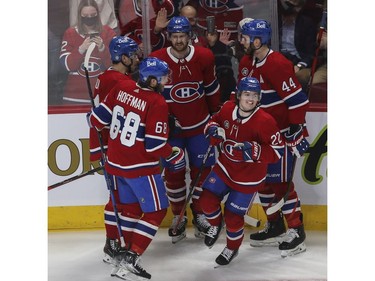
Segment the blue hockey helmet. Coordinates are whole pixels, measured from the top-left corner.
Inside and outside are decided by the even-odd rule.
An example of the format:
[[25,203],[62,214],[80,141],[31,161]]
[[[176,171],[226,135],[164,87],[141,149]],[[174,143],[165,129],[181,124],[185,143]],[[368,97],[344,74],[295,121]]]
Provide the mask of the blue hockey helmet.
[[162,79],[163,76],[167,76],[169,72],[169,68],[167,63],[162,60],[159,59],[154,57],[148,57],[144,59],[143,59],[139,66],[139,77],[140,81],[145,82],[148,78],[150,76],[154,77],[157,79],[158,83],[161,83]]
[[261,87],[259,82],[256,78],[252,77],[243,77],[239,82],[237,86],[237,95],[238,99],[240,95],[243,91],[249,91],[258,93],[259,97],[259,101],[261,97]]
[[254,20],[244,23],[241,28],[241,34],[248,35],[250,38],[250,43],[254,42],[255,38],[260,38],[262,44],[269,44],[269,43],[271,39],[272,30],[270,24],[266,20],[260,19],[254,19]]
[[112,62],[120,62],[122,57],[120,56],[125,55],[130,58],[131,57],[135,54],[137,54],[139,50],[138,44],[132,39],[128,37],[124,36],[114,36],[109,45],[109,49],[111,57]]
[[170,33],[187,33],[190,35],[192,29],[189,21],[186,17],[182,16],[174,16],[176,17],[171,18],[167,26],[167,32]]

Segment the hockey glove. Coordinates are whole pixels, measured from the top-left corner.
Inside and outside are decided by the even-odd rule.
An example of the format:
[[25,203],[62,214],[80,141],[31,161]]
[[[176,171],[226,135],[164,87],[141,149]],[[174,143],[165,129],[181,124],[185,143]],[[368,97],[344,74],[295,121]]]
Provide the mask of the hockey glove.
[[242,151],[242,157],[244,161],[248,161],[253,162],[258,161],[260,156],[261,151],[261,147],[257,142],[253,141],[249,142],[246,141],[242,143],[237,143],[234,145],[234,149],[237,150]]
[[211,146],[215,146],[220,144],[220,143],[224,141],[224,138],[222,134],[218,132],[224,132],[222,131],[224,130],[216,125],[212,125],[208,127],[206,133],[206,137],[209,137],[210,143]]
[[296,128],[295,126],[291,125],[289,131],[285,133],[285,142],[286,144],[294,155],[299,158],[307,151],[309,147],[309,143],[303,135],[303,127],[304,126],[300,125]]
[[172,154],[165,159],[167,161],[169,170],[173,172],[176,172],[186,168],[186,164],[184,151],[181,148],[177,147],[172,147]]

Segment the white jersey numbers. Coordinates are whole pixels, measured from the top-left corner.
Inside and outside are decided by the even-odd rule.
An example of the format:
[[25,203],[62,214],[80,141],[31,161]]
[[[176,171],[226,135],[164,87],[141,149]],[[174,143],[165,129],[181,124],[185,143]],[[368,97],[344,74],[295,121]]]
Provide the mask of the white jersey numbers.
[[156,125],[155,131],[157,134],[164,133],[162,134],[167,134],[167,123],[163,122],[157,122]]
[[126,115],[122,106],[116,105],[113,110],[112,120],[110,130],[110,135],[111,139],[115,139],[120,132],[120,140],[122,145],[129,147],[133,146],[135,143],[137,132],[140,124],[140,120],[141,120],[139,115],[133,112],[130,112]]
[[293,89],[297,87],[294,81],[293,81],[292,77],[289,77],[289,84],[287,81],[283,81],[282,86],[282,90],[287,92],[291,91],[291,88],[293,88]]

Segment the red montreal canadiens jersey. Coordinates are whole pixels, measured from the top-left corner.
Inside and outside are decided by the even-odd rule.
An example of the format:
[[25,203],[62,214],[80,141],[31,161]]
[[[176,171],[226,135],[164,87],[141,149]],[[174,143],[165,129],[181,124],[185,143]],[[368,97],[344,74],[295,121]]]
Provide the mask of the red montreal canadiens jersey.
[[163,95],[168,105],[170,114],[174,115],[182,126],[182,133],[177,137],[189,137],[203,133],[203,129],[209,118],[211,113],[218,112],[220,104],[220,95],[219,84],[216,78],[214,56],[211,50],[198,46],[189,46],[190,52],[188,56],[183,59],[178,59],[173,56],[171,52],[171,47],[161,49],[151,53],[149,57],[156,57],[168,63],[170,69],[169,80],[164,88]]
[[[110,68],[105,71],[105,72],[98,76],[95,86],[94,93],[94,100],[95,106],[98,106],[100,102],[102,102],[111,89],[120,81],[127,80],[131,79],[131,77],[113,69],[111,66]],[[101,157],[101,150],[99,141],[96,129],[90,127],[90,161],[98,161]],[[104,128],[100,131],[102,138],[102,143],[105,149],[107,149],[108,135],[108,128]]]
[[[213,169],[225,183],[235,190],[245,193],[252,193],[258,191],[264,184],[266,177],[268,164],[277,162],[281,158],[284,147],[284,143],[280,135],[281,134],[273,117],[260,108],[255,109],[252,115],[243,119],[239,119],[237,114],[238,108],[234,101],[227,101],[218,113],[213,116],[207,126],[212,123],[216,123],[225,130],[225,140],[221,145],[221,152]],[[260,144],[260,159],[256,162],[243,160],[241,151],[236,150],[232,147],[237,143],[240,143],[246,141],[254,141]]]
[[131,80],[123,80],[117,84],[109,93],[103,102],[97,107],[93,111],[90,118],[91,123],[97,128],[100,129],[110,124],[110,128],[108,142],[107,159],[105,167],[109,174],[131,178],[160,173],[159,160],[160,157],[167,158],[172,152],[172,148],[167,142],[169,130],[168,123],[168,108],[164,98],[160,94],[147,89],[143,89],[137,86],[135,82]]
[[[90,103],[90,99],[86,79],[84,67],[84,59],[86,53],[82,54],[79,53],[78,49],[85,39],[85,36],[78,33],[76,27],[71,27],[65,31],[62,41],[60,56],[60,61],[65,68],[69,73],[66,83],[64,93],[64,100],[73,102]],[[99,74],[101,74],[105,69],[111,65],[111,61],[108,47],[111,40],[115,35],[115,32],[108,26],[103,26],[103,29],[99,36],[102,38],[105,48],[103,52],[99,52],[97,46],[92,53],[88,65],[88,72],[92,89],[94,88],[95,82]]]
[[262,95],[261,102],[261,107],[273,116],[282,132],[288,128],[290,124],[304,124],[306,112],[308,107],[308,99],[299,82],[295,75],[292,63],[284,57],[281,53],[270,50],[266,57],[261,61],[256,62],[246,55],[241,59],[239,66],[239,80],[244,77],[248,76],[257,78],[261,85],[261,91]]

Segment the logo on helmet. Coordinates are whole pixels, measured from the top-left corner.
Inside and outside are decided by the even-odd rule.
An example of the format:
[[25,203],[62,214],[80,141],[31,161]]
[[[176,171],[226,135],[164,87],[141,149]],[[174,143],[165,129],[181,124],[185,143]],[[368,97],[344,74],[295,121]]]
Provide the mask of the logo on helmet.
[[156,66],[156,61],[147,61],[146,64],[147,62],[147,67],[154,66]]
[[264,22],[259,22],[261,23],[257,23],[256,27],[259,28],[266,28],[266,23]]

